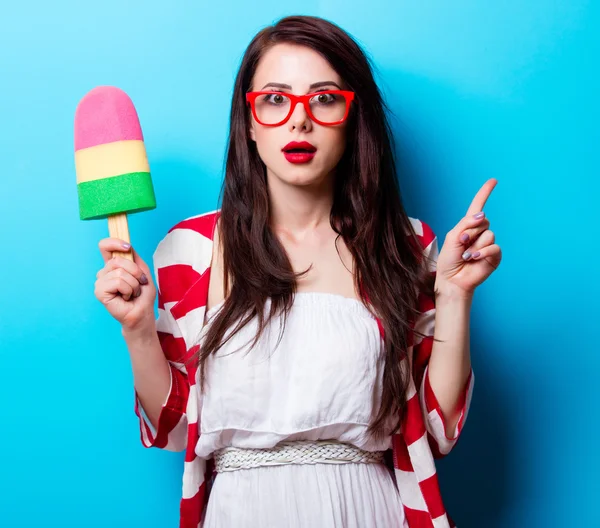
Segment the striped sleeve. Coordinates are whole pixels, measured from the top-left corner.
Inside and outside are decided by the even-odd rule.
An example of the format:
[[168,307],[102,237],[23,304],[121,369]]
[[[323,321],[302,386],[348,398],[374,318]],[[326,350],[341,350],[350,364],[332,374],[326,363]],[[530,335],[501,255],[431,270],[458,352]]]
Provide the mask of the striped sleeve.
[[187,352],[184,340],[180,334],[178,326],[170,311],[175,299],[186,277],[177,264],[168,265],[173,244],[170,232],[159,244],[154,255],[154,269],[158,294],[158,318],[156,322],[157,331],[162,350],[169,363],[170,369],[170,390],[162,407],[158,420],[158,428],[153,427],[142,407],[137,391],[135,391],[135,412],[138,417],[142,442],[145,447],[156,447],[172,451],[181,451],[185,449],[187,438],[187,424],[186,410],[190,389],[186,369],[182,361]]
[[[415,342],[413,352],[413,373],[415,384],[418,389],[420,402],[428,435],[430,446],[435,457],[440,458],[449,453],[457,442],[465,422],[470,404],[474,379],[472,369],[463,389],[459,403],[461,411],[457,425],[451,436],[446,435],[447,425],[439,403],[433,391],[429,380],[428,365],[432,350],[435,325],[435,299],[422,293],[419,300],[421,314],[415,324],[415,329],[426,336],[415,335]],[[423,250],[430,271],[435,279],[438,253],[438,240],[431,228],[425,222],[419,222],[415,227],[420,238]]]

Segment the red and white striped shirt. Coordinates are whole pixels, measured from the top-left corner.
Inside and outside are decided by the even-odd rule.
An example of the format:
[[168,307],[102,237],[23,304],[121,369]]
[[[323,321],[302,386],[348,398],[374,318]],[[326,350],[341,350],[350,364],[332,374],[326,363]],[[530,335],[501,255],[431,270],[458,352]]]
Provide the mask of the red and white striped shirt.
[[[200,528],[209,493],[208,486],[213,473],[213,463],[196,457],[195,449],[199,436],[198,410],[199,406],[195,365],[184,366],[174,360],[194,354],[199,348],[195,344],[204,323],[210,277],[214,232],[219,213],[215,211],[184,220],[173,227],[159,244],[154,254],[154,268],[158,292],[158,311],[157,329],[163,351],[170,364],[171,384],[167,399],[162,408],[156,430],[148,421],[135,393],[135,411],[140,421],[141,439],[145,447],[157,447],[173,451],[185,451],[182,498],[180,505],[180,528]],[[457,441],[467,416],[473,388],[474,377],[472,370],[462,394],[460,419],[451,438],[447,437],[443,415],[429,383],[428,364],[433,342],[435,311],[434,300],[422,294],[419,299],[421,315],[412,327],[427,336],[423,339],[415,335],[406,360],[412,374],[407,393],[407,409],[400,433],[393,435],[392,449],[395,480],[410,528],[449,528],[455,526],[447,515],[442,500],[434,460],[449,453]],[[435,275],[438,250],[436,237],[428,225],[411,217],[411,222],[420,240],[424,254],[431,259],[430,272]]]

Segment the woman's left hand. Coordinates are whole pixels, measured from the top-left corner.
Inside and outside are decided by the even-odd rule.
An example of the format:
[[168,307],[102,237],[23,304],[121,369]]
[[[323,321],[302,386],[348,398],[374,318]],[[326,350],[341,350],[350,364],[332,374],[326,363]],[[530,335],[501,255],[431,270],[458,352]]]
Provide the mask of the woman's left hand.
[[[486,182],[476,195],[471,204],[465,217],[448,233],[438,256],[435,288],[437,293],[458,296],[471,297],[476,287],[483,283],[499,266],[502,256],[501,249],[495,242],[495,234],[489,229],[490,223],[483,212],[483,208],[492,191],[498,182],[493,178]],[[483,216],[479,218],[474,217],[479,212]]]

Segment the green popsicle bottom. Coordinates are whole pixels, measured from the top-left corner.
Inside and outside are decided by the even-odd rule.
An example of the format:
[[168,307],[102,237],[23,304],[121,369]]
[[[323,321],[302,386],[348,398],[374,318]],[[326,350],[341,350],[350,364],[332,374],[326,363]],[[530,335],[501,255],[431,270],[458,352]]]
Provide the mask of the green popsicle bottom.
[[81,220],[98,219],[120,213],[136,213],[156,208],[156,202],[150,172],[134,172],[107,178],[84,182],[78,184],[79,206]]

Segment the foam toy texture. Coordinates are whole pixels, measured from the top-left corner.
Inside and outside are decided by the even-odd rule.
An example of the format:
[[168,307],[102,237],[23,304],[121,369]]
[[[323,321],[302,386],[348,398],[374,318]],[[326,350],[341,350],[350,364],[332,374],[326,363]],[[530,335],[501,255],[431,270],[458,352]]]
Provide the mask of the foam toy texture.
[[156,202],[141,128],[137,112],[130,97],[121,89],[110,86],[99,86],[87,93],[78,104],[75,114],[74,133],[75,161],[80,218],[84,220],[104,218],[123,213],[134,213],[154,209]]

